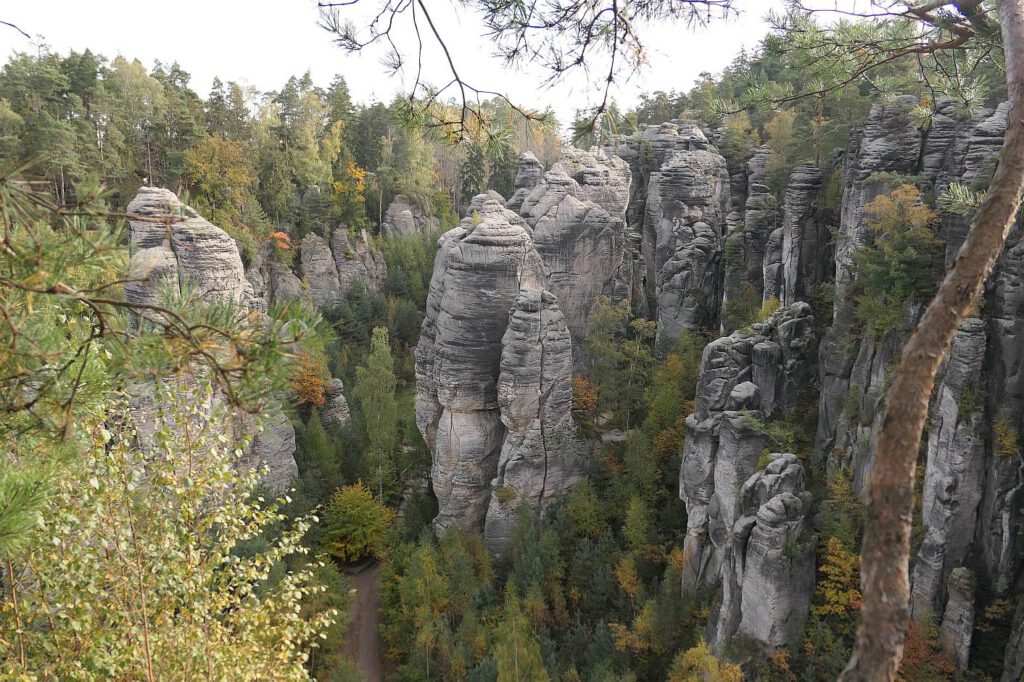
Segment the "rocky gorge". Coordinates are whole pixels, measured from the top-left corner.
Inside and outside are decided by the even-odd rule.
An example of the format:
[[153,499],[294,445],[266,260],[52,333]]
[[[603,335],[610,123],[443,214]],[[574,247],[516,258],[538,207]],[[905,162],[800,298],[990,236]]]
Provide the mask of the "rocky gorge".
[[[435,457],[431,480],[441,508],[435,528],[457,525],[482,531],[496,556],[508,550],[508,508],[522,500],[541,512],[585,474],[588,449],[572,428],[569,382],[584,353],[588,315],[597,295],[628,304],[638,315],[657,320],[658,347],[669,348],[683,330],[720,334],[724,315],[745,289],[778,309],[758,322],[710,342],[703,350],[693,412],[687,417],[678,491],[687,513],[682,590],[721,590],[708,627],[708,642],[717,653],[737,652],[733,642],[753,642],[764,651],[799,643],[816,585],[816,522],[820,501],[809,476],[848,477],[855,495],[864,495],[888,376],[921,306],[908,305],[901,328],[876,334],[858,317],[855,254],[871,240],[866,214],[873,200],[909,183],[937,195],[953,183],[971,184],[997,152],[1007,113],[1003,105],[967,122],[940,110],[927,132],[912,123],[910,97],[875,105],[850,146],[819,165],[796,165],[778,203],[764,181],[767,148],[758,149],[738,170],[714,146],[714,133],[690,124],[663,123],[591,151],[569,149],[546,171],[531,154],[521,157],[514,195],[505,205],[491,196],[459,227],[442,237],[417,359],[417,421]],[[942,647],[966,670],[981,609],[1003,598],[1018,614],[1006,624],[1004,682],[1020,678],[1024,491],[1019,400],[1019,232],[1015,232],[988,286],[981,314],[963,323],[934,395],[923,460],[912,605],[915,620],[940,627]],[[809,403],[818,418],[813,446],[804,452],[775,453],[764,425],[784,422]],[[949,263],[967,228],[963,218],[939,206],[940,235]]]
[[[574,414],[574,378],[586,370],[588,318],[600,298],[657,322],[656,348],[665,353],[683,333],[705,334],[692,411],[684,421],[677,494],[686,512],[681,592],[718,594],[705,628],[715,654],[743,662],[742,642],[765,654],[800,643],[816,588],[822,480],[847,476],[855,495],[864,495],[887,379],[921,305],[906,306],[903,327],[875,334],[858,315],[856,255],[869,241],[868,205],[907,183],[937,195],[952,184],[973,183],[996,153],[1007,120],[1004,106],[965,122],[939,112],[926,134],[911,122],[909,98],[875,105],[849,148],[819,165],[796,165],[778,202],[764,177],[770,149],[758,147],[742,165],[727,159],[715,145],[716,132],[690,123],[663,123],[589,151],[569,148],[546,170],[533,154],[522,154],[511,198],[491,192],[473,198],[460,224],[440,237],[415,357],[415,422],[432,456],[429,481],[439,508],[432,527],[442,534],[455,527],[481,533],[492,556],[506,562],[521,508],[543,515],[555,509],[586,476],[597,442],[579,429]],[[1019,679],[1022,672],[1024,485],[1020,438],[1020,235],[1014,232],[976,315],[962,325],[933,397],[922,462],[911,609],[916,620],[940,628],[941,644],[962,671],[971,664],[972,643],[991,603],[1006,603],[1003,682]],[[134,216],[182,216],[167,226],[141,219],[131,223],[131,271],[142,276],[125,288],[128,301],[155,302],[164,287],[192,290],[207,301],[228,301],[257,315],[277,303],[300,300],[324,310],[345,300],[354,286],[380,290],[388,269],[373,236],[339,227],[326,237],[310,232],[302,238],[294,264],[283,263],[264,247],[246,265],[232,239],[164,190],[144,186],[128,208]],[[294,431],[280,403],[267,409],[260,426],[243,414],[230,421],[232,431],[253,436],[248,461],[268,467],[267,485],[282,491],[296,475]],[[810,406],[817,424],[812,446],[803,452],[777,451],[768,431]],[[437,226],[400,196],[386,213],[389,236],[435,230]],[[342,382],[331,380],[321,420],[328,431],[343,429],[351,419]],[[960,214],[937,209],[947,264],[962,241],[967,224]],[[739,329],[726,328],[726,320],[752,293],[766,314]],[[141,423],[158,418],[160,406],[152,388],[140,387],[134,404]]]

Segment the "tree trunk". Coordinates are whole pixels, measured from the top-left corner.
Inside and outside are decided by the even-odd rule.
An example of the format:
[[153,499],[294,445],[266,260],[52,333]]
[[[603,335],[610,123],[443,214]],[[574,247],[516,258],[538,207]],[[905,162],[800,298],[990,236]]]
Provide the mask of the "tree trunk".
[[1014,223],[1024,190],[1024,0],[1000,0],[998,7],[1005,56],[1010,106],[1006,134],[994,178],[952,267],[903,350],[886,397],[885,414],[877,437],[874,468],[869,483],[868,504],[861,560],[863,603],[854,651],[839,679],[844,682],[894,680],[900,663],[909,615],[909,565],[915,467],[929,400],[940,365],[948,353],[956,330],[977,298],[1002,251],[1007,234]]

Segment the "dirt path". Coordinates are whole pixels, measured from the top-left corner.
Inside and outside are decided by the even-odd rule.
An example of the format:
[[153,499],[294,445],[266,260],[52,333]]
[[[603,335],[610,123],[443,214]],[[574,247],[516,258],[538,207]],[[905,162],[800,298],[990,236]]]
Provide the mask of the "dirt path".
[[349,582],[357,593],[351,604],[350,617],[343,652],[349,659],[355,661],[365,677],[366,682],[381,682],[383,645],[379,631],[379,580],[381,568],[379,563],[357,574],[348,576]]

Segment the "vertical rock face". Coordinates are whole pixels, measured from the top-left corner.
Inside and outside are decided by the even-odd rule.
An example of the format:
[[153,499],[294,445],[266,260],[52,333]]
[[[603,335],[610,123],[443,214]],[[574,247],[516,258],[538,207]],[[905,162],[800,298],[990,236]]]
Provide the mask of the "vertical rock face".
[[759,295],[765,292],[765,286],[770,276],[779,279],[774,272],[769,273],[767,266],[769,260],[779,262],[778,258],[766,258],[766,254],[769,250],[769,241],[779,225],[779,219],[777,201],[765,184],[765,170],[768,158],[773,153],[769,147],[758,148],[747,164],[747,195],[744,207],[744,225],[742,237],[743,273],[744,281],[751,284]]
[[128,206],[128,213],[139,218],[129,220],[129,237],[132,250],[131,272],[144,277],[145,281],[135,283],[125,292],[141,301],[152,301],[157,295],[158,283],[162,281],[173,287],[189,286],[206,301],[231,301],[248,310],[255,307],[252,285],[246,277],[237,245],[227,233],[208,222],[192,209],[182,204],[170,189],[142,186]]
[[341,379],[333,378],[327,384],[325,391],[325,403],[320,412],[321,423],[328,432],[337,433],[351,422],[350,408],[344,393],[344,385]]
[[927,441],[928,454],[924,480],[922,514],[926,534],[914,564],[911,607],[915,619],[941,618],[945,596],[944,589],[952,573],[971,554],[984,478],[985,447],[983,386],[980,380],[986,349],[985,325],[981,320],[972,318],[964,322],[956,336],[933,402]]
[[1005,651],[1003,674],[1000,682],[1019,682],[1024,676],[1024,599],[1020,599],[1018,603],[1013,620],[1010,636],[1007,643]]
[[683,329],[716,328],[722,296],[722,266],[721,259],[729,198],[729,179],[725,159],[713,148],[699,129],[691,125],[680,128],[679,136],[686,139],[686,148],[675,152],[650,178],[644,224],[644,240],[653,246],[653,258],[648,260],[648,280],[655,283],[659,343],[663,346],[672,344]]
[[[989,176],[994,172],[997,156],[1002,143],[1007,121],[1008,103],[1003,103],[990,113],[982,112],[975,124],[968,127],[958,126],[952,119],[955,115],[951,105],[946,103],[934,119],[942,122],[944,128],[951,128],[952,132],[946,135],[947,147],[943,165],[936,178],[936,193],[943,191],[950,183],[957,182],[975,191],[987,188]],[[967,234],[970,223],[970,216],[942,212],[942,232],[946,241],[946,267],[950,267]],[[936,137],[930,132],[929,141]]]
[[304,287],[313,303],[319,308],[326,308],[341,302],[356,283],[361,282],[368,290],[379,290],[386,278],[386,265],[382,255],[372,244],[364,229],[357,238],[352,237],[346,228],[342,227],[332,232],[330,244],[320,235],[309,233],[302,239],[300,250],[300,270]]
[[813,534],[810,516],[812,496],[805,488],[803,468],[796,456],[791,454],[772,454],[768,465],[748,479],[741,491],[745,515],[734,526],[734,557],[742,555],[743,560],[732,565],[741,568],[741,617],[737,629],[739,635],[769,648],[795,645],[802,637],[814,587],[816,538]]
[[387,237],[408,235],[423,232],[436,231],[440,226],[437,218],[426,215],[420,207],[407,196],[400,194],[395,196],[385,213],[380,226],[381,235]]
[[[913,125],[912,111],[918,101],[912,97],[897,97],[891,103],[873,105],[865,124],[847,151],[846,177],[835,256],[835,282],[836,300],[833,321],[822,342],[821,398],[816,446],[817,451],[828,453],[838,452],[837,458],[848,463],[857,451],[863,454],[862,461],[870,466],[870,436],[878,402],[884,384],[885,368],[894,362],[905,338],[887,338],[879,341],[872,339],[862,344],[856,332],[855,302],[851,296],[853,253],[864,245],[868,233],[863,213],[867,204],[893,188],[877,177],[879,173],[913,174],[918,171],[922,145],[921,131]],[[859,406],[856,415],[844,415],[843,406],[855,403]],[[855,473],[858,487],[866,472],[858,468]],[[851,378],[856,364],[861,377]],[[916,311],[907,311],[911,322]],[[856,428],[847,428],[851,422],[856,422]]]
[[1022,421],[1024,410],[1024,370],[1020,361],[1024,336],[1024,241],[1018,228],[1011,236],[993,278],[990,298],[986,307],[989,312],[988,384],[989,414],[993,431],[991,453],[986,466],[983,495],[979,511],[980,575],[999,592],[1005,592],[1013,586],[1024,562],[1024,465],[1020,448]]
[[[799,392],[813,375],[815,346],[809,304],[798,303],[780,310],[764,323],[755,325],[750,333],[737,332],[713,341],[704,350],[693,413],[685,421],[686,434],[680,478],[680,496],[687,508],[687,532],[684,542],[684,590],[716,584],[725,576],[740,575],[724,563],[731,560],[731,535],[740,511],[739,490],[754,472],[764,446],[763,437],[754,424],[774,413],[790,413],[795,409]],[[739,600],[729,600],[730,609],[723,616],[722,631],[731,636],[738,624]],[[723,582],[723,589],[738,593],[740,578],[731,583]]]
[[817,287],[826,281],[830,256],[828,248],[829,237],[827,229],[818,212],[818,203],[823,184],[822,172],[816,166],[806,164],[796,167],[785,192],[782,255],[782,267],[784,275],[784,284],[780,300],[785,304],[808,299]]
[[629,170],[624,161],[610,158],[600,151],[594,154],[568,148],[561,158],[533,187],[523,200],[520,210],[522,216],[534,230],[534,244],[544,263],[548,277],[548,287],[558,298],[574,340],[578,344],[586,334],[586,322],[591,308],[597,296],[607,296],[617,301],[629,298],[634,274],[630,241],[625,228],[625,208],[629,187]]
[[330,245],[338,277],[340,291],[342,298],[358,282],[362,282],[368,290],[380,290],[387,278],[387,267],[382,253],[365,230],[361,230],[357,236],[353,236],[347,228],[341,227],[332,232]]
[[644,230],[652,176],[677,152],[690,150],[695,143],[694,126],[667,122],[656,126],[648,126],[641,132],[625,137],[616,137],[611,144],[605,147],[606,154],[618,156],[628,164],[631,176],[626,214],[627,236],[633,245],[632,254],[635,273],[633,278],[634,286],[632,293],[633,308],[639,315],[654,316],[656,303],[656,286],[654,261],[655,245],[654,233]]
[[940,642],[944,651],[952,656],[956,663],[958,672],[963,672],[968,666],[975,614],[974,610],[975,576],[968,568],[958,567],[950,573],[948,587],[949,598],[941,624],[940,633]]
[[[128,214],[141,217],[129,221],[132,253],[129,270],[133,278],[141,278],[125,287],[126,301],[140,303],[158,303],[163,286],[178,290],[188,285],[207,302],[231,301],[244,310],[257,310],[266,306],[266,302],[256,298],[252,284],[246,275],[238,249],[233,239],[190,208],[182,204],[172,192],[162,188],[142,187],[128,207]],[[243,461],[244,466],[267,466],[268,472],[264,481],[272,490],[283,490],[298,473],[294,458],[295,442],[294,429],[278,404],[274,402],[262,416],[262,424],[251,415],[239,411],[231,415],[228,425],[236,439],[252,435],[252,442]],[[159,410],[152,387],[140,387],[133,409],[140,431],[153,430],[151,425]],[[222,419],[211,408],[210,419]]]
[[532,152],[524,152],[519,158],[513,194],[508,200],[506,205],[511,211],[519,212],[526,197],[541,180],[544,173],[544,167]]
[[498,383],[498,403],[506,434],[499,457],[496,476],[491,483],[491,493],[484,531],[485,542],[492,553],[501,558],[512,537],[518,508],[524,502],[534,509],[542,509],[549,503],[572,489],[582,476],[575,426],[571,415],[573,366],[569,331],[553,294],[546,291],[524,290],[513,305],[502,343],[501,367]]
[[[565,426],[570,415],[571,348],[564,320],[551,293],[544,293],[545,275],[529,229],[518,216],[493,201],[483,203],[481,211],[441,238],[416,357],[417,387],[416,408],[418,425],[433,454],[432,483],[440,509],[434,525],[439,531],[455,525],[483,531],[495,508],[488,539],[489,546],[499,555],[508,537],[508,512],[500,503],[510,493],[540,505],[572,483],[570,460],[575,457],[572,434]],[[564,440],[556,452],[551,449],[555,440]],[[532,367],[534,359],[545,364]]]
[[329,307],[341,301],[341,289],[333,255],[327,243],[321,236],[314,233],[308,233],[302,240],[300,249],[301,271],[303,281],[308,288],[313,303],[319,308]]

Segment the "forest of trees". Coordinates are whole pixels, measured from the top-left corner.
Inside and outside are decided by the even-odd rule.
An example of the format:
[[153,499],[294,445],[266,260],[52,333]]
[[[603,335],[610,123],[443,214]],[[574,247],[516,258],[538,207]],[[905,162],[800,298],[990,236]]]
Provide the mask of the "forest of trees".
[[[14,56],[0,69],[0,369],[0,431],[11,466],[0,467],[0,675],[10,679],[360,679],[341,652],[349,594],[341,568],[370,556],[382,560],[381,629],[392,680],[741,680],[741,669],[713,657],[703,639],[716,594],[680,592],[686,512],[677,494],[686,416],[692,412],[702,350],[714,334],[688,331],[668,350],[655,348],[657,324],[608,299],[597,300],[583,344],[586,359],[573,380],[573,416],[592,449],[586,480],[543,518],[521,509],[508,562],[496,564],[477,535],[453,531],[438,539],[429,526],[437,508],[427,481],[431,456],[415,425],[415,355],[440,232],[382,238],[377,230],[392,199],[402,193],[449,230],[475,194],[491,189],[511,196],[519,153],[532,151],[546,167],[557,159],[563,136],[551,112],[533,121],[496,96],[456,135],[432,124],[422,98],[357,104],[339,74],[324,88],[304,73],[268,93],[217,80],[203,97],[180,66],[43,50]],[[693,120],[707,130],[731,168],[742,168],[761,144],[770,148],[766,181],[778,205],[799,162],[828,170],[825,215],[837,222],[843,179],[832,162],[874,103],[905,93],[917,96],[919,124],[926,130],[938,91],[952,98],[961,117],[1008,98],[1003,64],[978,59],[967,85],[959,72],[908,55],[883,62],[867,77],[843,83],[847,63],[824,60],[818,25],[792,14],[752,52],[742,52],[722,74],[703,73],[691,89],[644,94],[635,107],[580,111],[565,140],[586,148],[666,121]],[[357,285],[342,301],[316,312],[300,306],[269,310],[263,327],[227,332],[245,316],[183,296],[156,310],[153,333],[127,333],[132,308],[124,303],[124,209],[141,184],[166,187],[235,239],[247,266],[267,243],[287,263],[305,234],[367,229],[389,268],[380,291]],[[814,446],[817,404],[810,399],[792,417],[759,423],[776,451],[800,453],[815,497],[818,569],[810,616],[800,645],[757,662],[756,680],[834,680],[854,651],[863,598],[859,561],[867,512],[844,471],[830,473]],[[865,335],[907,331],[902,309],[930,301],[943,274],[936,208],[973,212],[992,173],[973,186],[929,197],[915,177],[889,178],[892,189],[864,207],[869,239],[854,258],[857,320]],[[255,412],[267,396],[288,395],[299,475],[293,490],[276,500],[236,464],[244,447],[214,429],[188,428],[215,397]],[[933,629],[911,625],[899,679],[946,680],[955,668]],[[1012,613],[997,601],[980,614],[982,638],[968,679],[991,679]],[[154,379],[174,397],[152,433],[137,433],[126,408],[139,381]],[[721,332],[750,328],[778,309],[778,301],[740,290],[731,298]],[[342,379],[352,416],[345,428],[328,429],[321,416],[330,377]],[[812,301],[819,327],[830,321],[834,291],[824,285]],[[184,381],[181,369],[199,365],[199,380]]]

